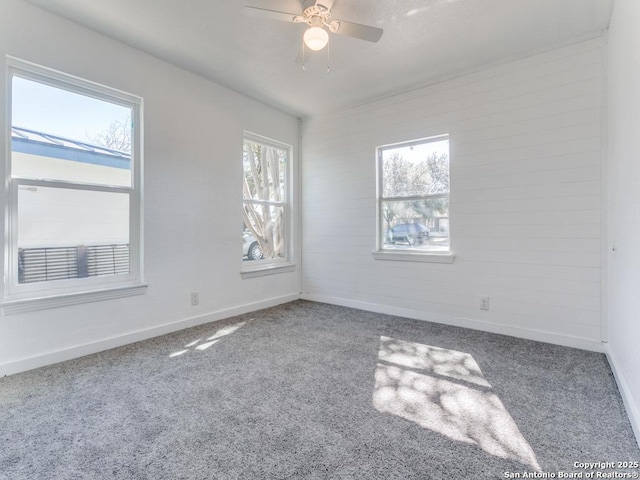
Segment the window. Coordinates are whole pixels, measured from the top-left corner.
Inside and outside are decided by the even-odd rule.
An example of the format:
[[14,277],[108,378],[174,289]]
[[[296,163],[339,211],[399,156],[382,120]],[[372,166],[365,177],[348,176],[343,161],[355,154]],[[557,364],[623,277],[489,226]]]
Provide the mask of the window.
[[377,150],[378,186],[378,252],[392,254],[412,254],[412,258],[416,259],[416,254],[448,256],[450,249],[449,226],[449,143],[448,136],[435,137],[380,147]]
[[9,228],[5,248],[6,261],[4,310],[44,308],[56,305],[140,293],[142,285],[140,205],[141,176],[140,135],[141,98],[14,59],[9,59],[10,95],[10,153],[6,170],[9,189],[6,210]]
[[291,154],[291,147],[257,135],[245,133],[243,148],[243,270],[271,268],[289,262],[289,206],[288,202],[289,190],[288,180],[289,174],[289,161]]

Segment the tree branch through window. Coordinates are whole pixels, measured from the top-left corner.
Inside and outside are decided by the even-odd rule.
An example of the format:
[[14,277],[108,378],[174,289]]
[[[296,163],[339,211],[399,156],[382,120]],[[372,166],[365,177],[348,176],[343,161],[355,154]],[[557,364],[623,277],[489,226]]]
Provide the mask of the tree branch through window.
[[[245,139],[243,153],[243,167],[244,171],[243,182],[243,214],[244,228],[260,245],[263,258],[267,260],[282,259],[286,257],[285,219],[286,213],[286,168],[289,153],[288,149],[278,147],[263,143]],[[250,259],[254,259],[247,252],[242,253]]]

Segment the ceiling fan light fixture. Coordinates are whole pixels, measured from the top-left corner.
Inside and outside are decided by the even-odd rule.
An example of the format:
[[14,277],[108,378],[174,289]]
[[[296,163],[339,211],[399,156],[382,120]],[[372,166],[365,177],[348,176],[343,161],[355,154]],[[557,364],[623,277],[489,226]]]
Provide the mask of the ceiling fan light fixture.
[[324,48],[327,44],[329,40],[329,36],[327,31],[323,27],[312,26],[305,31],[303,38],[305,45],[310,49],[314,51],[318,51]]

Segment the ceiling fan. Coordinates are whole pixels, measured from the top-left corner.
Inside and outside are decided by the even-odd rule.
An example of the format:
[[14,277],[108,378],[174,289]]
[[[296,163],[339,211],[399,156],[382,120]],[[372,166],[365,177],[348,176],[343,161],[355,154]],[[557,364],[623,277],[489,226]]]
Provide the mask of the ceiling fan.
[[314,51],[322,50],[329,42],[329,32],[373,42],[377,42],[383,34],[383,30],[379,28],[345,21],[331,18],[331,9],[335,0],[305,0],[302,5],[302,10],[301,14],[289,13],[249,6],[245,6],[245,13],[252,16],[295,23],[306,23],[308,27],[303,36],[304,45]]

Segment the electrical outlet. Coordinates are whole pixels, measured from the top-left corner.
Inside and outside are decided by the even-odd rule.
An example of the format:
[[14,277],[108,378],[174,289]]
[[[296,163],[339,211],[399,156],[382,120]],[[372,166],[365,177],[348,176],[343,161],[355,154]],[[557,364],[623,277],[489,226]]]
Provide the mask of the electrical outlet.
[[199,293],[197,292],[192,292],[191,295],[191,305],[194,306],[198,305],[199,303]]
[[480,309],[483,310],[489,310],[490,306],[490,297],[486,296],[482,296],[484,297],[480,297]]

